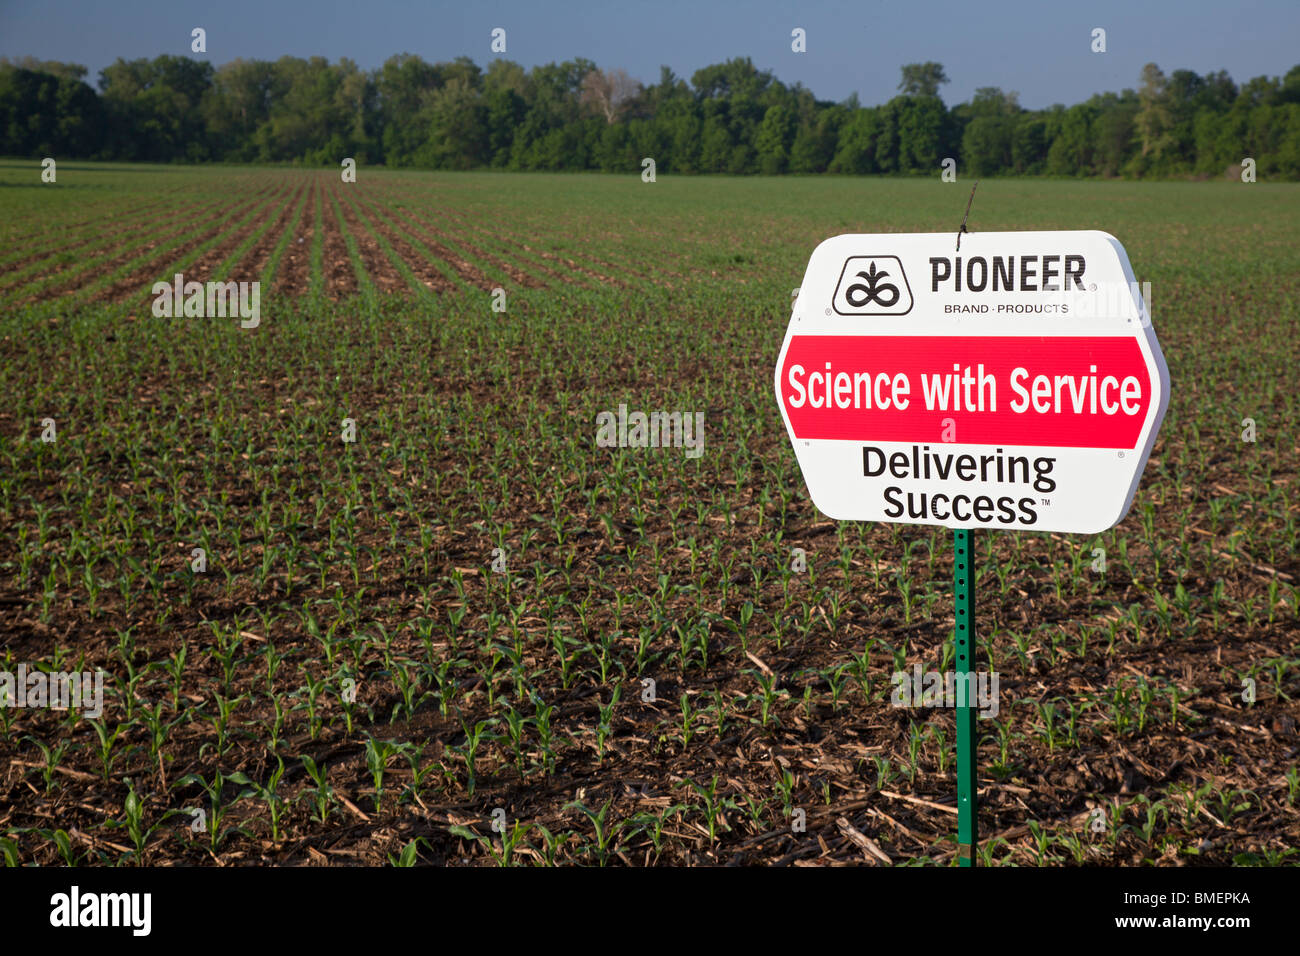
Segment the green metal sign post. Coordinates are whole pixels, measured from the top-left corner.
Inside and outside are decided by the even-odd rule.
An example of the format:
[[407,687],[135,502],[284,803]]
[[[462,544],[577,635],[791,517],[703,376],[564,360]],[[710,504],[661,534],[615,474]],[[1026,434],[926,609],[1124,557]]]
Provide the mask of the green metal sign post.
[[977,746],[974,666],[975,646],[975,579],[972,543],[973,531],[969,529],[954,530],[955,683],[957,695],[956,730],[958,817],[958,855],[960,867],[975,866],[975,853],[978,837],[977,814]]

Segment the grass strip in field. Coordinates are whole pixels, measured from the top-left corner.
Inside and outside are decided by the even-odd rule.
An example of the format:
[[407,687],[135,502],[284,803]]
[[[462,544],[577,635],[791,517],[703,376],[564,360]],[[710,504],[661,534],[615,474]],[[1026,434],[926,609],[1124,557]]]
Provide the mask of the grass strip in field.
[[98,244],[105,249],[101,254],[86,258],[72,257],[71,268],[63,269],[17,285],[4,292],[3,299],[8,300],[22,296],[26,302],[39,301],[65,294],[79,294],[86,285],[83,277],[96,273],[112,272],[139,255],[135,250],[145,244],[150,251],[167,248],[169,244],[180,242],[198,226],[219,219],[222,200],[214,198],[211,202],[199,205],[196,211],[199,215],[197,219],[186,222],[173,221],[158,231],[149,223],[130,237],[135,240],[125,247],[114,240],[118,237],[106,237]]
[[[12,275],[14,270],[21,270],[42,260],[101,243],[108,223],[119,225],[133,233],[155,224],[150,221],[154,211],[170,202],[172,195],[181,194],[184,187],[174,187],[166,192],[170,195],[143,204],[119,210],[110,206],[102,209],[91,219],[82,221],[65,231],[61,231],[58,223],[48,222],[38,233],[4,238],[3,244],[10,252],[0,257],[0,266]],[[129,206],[133,197],[125,196],[120,198],[124,206]]]
[[347,194],[346,201],[354,204],[354,209],[370,233],[411,288],[420,292],[435,294],[456,288],[456,283],[446,275],[427,257],[418,252],[383,219],[375,207],[370,207],[371,219],[361,211],[362,201],[353,194]]
[[[279,206],[278,212],[272,210],[273,215],[266,218],[256,230],[251,232],[215,269],[213,276],[217,281],[260,281],[261,270],[255,265],[245,270],[238,269],[246,259],[251,258],[257,249],[261,249],[263,256],[272,244],[282,240],[286,223],[298,207],[305,186],[299,186],[295,189],[291,186],[290,193]],[[202,273],[195,278],[203,279]]]
[[[449,259],[443,250],[434,243],[434,248],[427,247],[409,225],[405,228],[390,217],[391,209],[385,205],[372,200],[367,202],[368,194],[359,194],[356,201],[371,214],[372,220],[382,232],[394,249],[398,250],[413,274],[418,275],[423,286],[439,292],[452,291],[480,291],[486,287],[466,280]],[[486,276],[478,276],[481,282],[487,282]]]
[[289,188],[288,183],[280,183],[246,202],[240,203],[203,234],[193,235],[133,260],[114,274],[83,290],[79,294],[100,300],[137,303],[149,296],[154,282],[170,280],[175,273],[184,273],[210,250],[247,226],[265,206]]
[[[30,285],[13,291],[10,296],[27,295],[27,302],[43,300],[67,293],[81,300],[92,296],[101,289],[143,263],[159,260],[192,243],[195,226],[214,222],[219,225],[268,194],[272,187],[268,185],[224,213],[214,212],[201,218],[197,223],[192,221],[169,228],[142,253],[130,248],[120,252],[109,252],[82,262],[78,268],[68,273],[59,273],[33,288]],[[86,283],[82,278],[91,273],[103,273],[98,279]],[[213,205],[220,205],[220,200],[214,200]]]
[[324,298],[325,277],[321,262],[324,257],[324,243],[321,236],[321,211],[320,178],[313,173],[310,192],[306,198],[309,211],[309,224],[300,237],[303,243],[294,243],[284,252],[288,262],[282,275],[276,279],[276,290],[286,295],[306,295],[316,304]]
[[[355,184],[345,184],[335,188],[334,195],[336,210],[344,221],[350,243],[350,248],[361,262],[365,278],[372,290],[371,295],[378,293],[400,293],[408,291],[406,279],[390,260],[384,249],[379,245],[372,232],[361,223],[355,208],[348,198],[355,189]],[[340,193],[345,197],[340,202]]]
[[[527,264],[564,282],[576,281],[585,286],[587,280],[593,280],[599,285],[612,285],[623,287],[626,283],[608,272],[616,272],[639,277],[639,269],[626,264],[622,266],[596,259],[589,254],[589,245],[568,245],[557,238],[545,240],[555,247],[597,263],[609,271],[605,274],[589,268],[573,258],[535,248],[512,233],[502,233],[479,223],[473,216],[444,207],[439,209],[439,214],[448,220],[447,225],[456,227],[455,240],[473,248],[472,243],[488,252],[482,253],[505,265],[510,262]],[[513,270],[521,284],[536,286],[544,284],[516,266]],[[549,234],[555,229],[555,223],[549,222],[544,229],[526,229],[525,233],[538,237]],[[426,219],[427,224],[435,233],[445,237],[447,233],[435,223]],[[421,200],[408,195],[407,200],[411,205],[422,208],[424,204]],[[541,238],[534,238],[534,244]]]
[[282,203],[293,191],[292,182],[286,182],[275,193],[258,202],[239,220],[210,236],[199,244],[178,250],[184,257],[146,282],[138,292],[133,292],[128,279],[124,281],[121,300],[135,304],[152,295],[150,290],[155,281],[162,281],[179,272],[186,275],[186,281],[207,281],[219,278],[235,252],[268,226],[263,217],[264,210]]
[[515,284],[513,277],[497,263],[473,250],[468,255],[462,250],[456,248],[457,244],[466,245],[441,234],[426,220],[404,207],[390,206],[394,213],[406,220],[406,228],[413,231],[424,246],[452,268],[460,282],[467,287],[484,290]]
[[246,268],[250,273],[256,271],[264,288],[270,291],[277,287],[279,265],[284,259],[286,252],[294,243],[294,239],[311,195],[311,181],[305,181],[295,200],[292,217],[273,247],[264,255],[262,249],[254,249],[250,256],[250,261]]
[[[430,218],[413,211],[424,208],[427,201],[411,193],[393,192],[380,186],[383,206],[394,211],[406,211],[407,218],[419,225],[430,238],[442,248],[453,263],[460,252],[464,253],[463,261],[484,264],[504,272],[514,284],[526,288],[547,288],[555,282],[575,282],[585,287],[585,281],[570,270],[557,270],[546,265],[538,259],[521,254],[509,244],[495,240],[495,234],[467,222],[463,231],[452,234]],[[442,215],[460,222],[460,217],[454,217],[446,209],[440,209]],[[487,236],[488,242],[472,241],[472,236]]]
[[363,274],[358,261],[353,258],[352,251],[345,239],[341,221],[334,203],[332,184],[323,183],[321,187],[323,248],[322,253],[322,266],[327,280],[326,291],[330,298],[336,300],[350,298],[360,291],[360,279]]

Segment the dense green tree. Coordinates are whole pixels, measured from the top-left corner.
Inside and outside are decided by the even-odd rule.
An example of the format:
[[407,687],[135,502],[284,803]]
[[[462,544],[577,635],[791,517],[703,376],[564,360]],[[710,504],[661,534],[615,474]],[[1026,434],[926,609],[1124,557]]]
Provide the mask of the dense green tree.
[[873,139],[874,152],[872,161],[875,171],[883,173],[894,173],[907,170],[900,162],[899,137],[899,109],[897,100],[893,100],[875,109],[877,121],[875,135]]
[[1018,117],[1012,136],[1012,171],[1018,174],[1031,174],[1043,172],[1050,142],[1048,133],[1049,127],[1048,121],[1041,115],[1026,113]]
[[202,101],[202,111],[212,147],[217,156],[240,161],[253,161],[257,158],[254,140],[255,130],[269,118],[273,89],[274,67],[271,63],[238,59],[216,68],[211,89]]
[[1279,77],[1254,77],[1239,88],[1225,72],[1163,71],[1154,63],[1144,67],[1136,90],[1100,94],[1070,108],[1022,109],[1016,94],[981,86],[967,102],[947,108],[937,93],[948,77],[935,61],[901,67],[900,95],[879,106],[863,106],[855,95],[840,103],[821,102],[802,85],[787,86],[745,57],[697,69],[688,82],[663,66],[657,82],[643,87],[620,69],[579,59],[527,68],[501,57],[482,68],[466,57],[436,64],[404,52],[367,71],[347,59],[234,60],[221,66],[177,56],[116,61],[99,74],[99,93],[83,82],[85,67],[28,57],[0,60],[0,152],[27,157],[50,155],[161,161],[285,162],[336,165],[347,156],[363,163],[454,169],[592,169],[637,174],[645,157],[654,158],[659,173],[812,173],[937,175],[942,159],[955,158],[964,173],[1152,177],[1221,175],[1251,157],[1259,175],[1275,179],[1300,177],[1300,65]]
[[699,164],[703,172],[723,172],[727,170],[733,146],[725,118],[725,113],[716,113],[707,117],[703,124]]
[[1005,93],[997,87],[984,87],[976,90],[971,102],[953,110],[953,123],[958,124],[968,118],[961,136],[961,154],[967,171],[972,175],[985,176],[1014,168],[1013,144],[1020,112],[1017,93]]
[[161,161],[173,160],[200,161],[211,157],[208,131],[203,120],[202,101],[212,85],[215,72],[212,64],[164,54],[152,60],[142,59],[127,61],[120,58],[100,72],[99,83],[103,96],[107,129],[104,153],[119,159]]
[[418,165],[435,168],[454,169],[469,169],[486,163],[490,157],[485,104],[468,76],[455,76],[429,95],[419,115],[427,125],[425,142],[415,156]]
[[1048,151],[1046,168],[1049,173],[1056,175],[1090,175],[1094,172],[1092,127],[1094,108],[1081,103],[1064,111],[1058,122],[1053,124],[1057,129]]
[[938,172],[941,160],[951,153],[955,156],[956,150],[950,148],[949,122],[947,113],[941,100],[934,96],[907,96],[894,99],[898,120],[898,171],[929,174]]
[[44,61],[32,56],[0,57],[0,72],[10,69],[26,70],[30,72],[48,74],[57,78],[70,80],[75,82],[84,81],[88,71],[84,65],[51,60]]
[[963,135],[961,153],[970,174],[977,176],[992,175],[1002,170],[1014,168],[1013,141],[1017,123],[1012,117],[992,116],[978,116],[967,125]]
[[836,148],[829,166],[829,171],[837,173],[864,174],[880,171],[876,158],[876,143],[881,134],[881,118],[879,110],[872,108],[851,110],[839,127]]
[[834,154],[838,129],[835,115],[828,111],[821,116],[815,123],[804,123],[799,126],[790,149],[789,171],[797,173],[818,173],[826,171]]
[[1133,153],[1136,133],[1135,120],[1139,107],[1136,97],[1128,90],[1121,95],[1109,94],[1099,97],[1094,97],[1088,102],[1095,112],[1092,130],[1094,141],[1093,159],[1096,173],[1105,176],[1119,176],[1127,160]]
[[1279,103],[1300,103],[1300,64],[1290,70],[1282,79],[1278,95]]
[[934,62],[926,62],[919,64],[908,64],[901,67],[902,79],[897,89],[905,96],[937,97],[940,85],[949,81],[941,64]]
[[6,66],[0,69],[0,134],[5,144],[4,153],[38,157],[89,156],[99,152],[104,135],[104,107],[91,88],[79,79],[73,71],[61,71],[61,75]]
[[701,171],[701,137],[703,126],[698,110],[692,99],[677,96],[663,101],[653,121],[666,137],[665,159],[665,171],[691,173]]
[[767,111],[755,137],[754,144],[760,172],[770,175],[783,173],[787,171],[789,160],[789,147],[792,143],[795,130],[796,121],[792,110],[786,105],[772,105]]
[[1139,104],[1134,123],[1140,147],[1140,157],[1142,163],[1157,167],[1171,155],[1177,146],[1173,130],[1175,116],[1171,104],[1172,99],[1167,78],[1155,63],[1149,63],[1144,66],[1141,76],[1141,84],[1138,94]]

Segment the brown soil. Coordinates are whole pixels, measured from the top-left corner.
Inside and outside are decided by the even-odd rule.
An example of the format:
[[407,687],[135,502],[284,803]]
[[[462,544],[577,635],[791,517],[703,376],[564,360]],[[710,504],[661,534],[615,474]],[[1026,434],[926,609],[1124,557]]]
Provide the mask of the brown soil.
[[421,217],[412,213],[409,208],[393,211],[402,213],[405,221],[399,223],[405,228],[427,248],[454,269],[462,281],[475,288],[490,290],[496,286],[495,282],[488,277],[474,264],[454,253],[435,238],[438,233]]
[[403,236],[373,214],[373,206],[369,206],[372,212],[370,220],[372,227],[384,237],[425,287],[434,292],[445,292],[454,290],[456,286],[426,257],[418,253]]
[[[545,288],[555,283],[546,281],[503,259],[499,255],[486,252],[469,240],[469,232],[450,234],[440,228],[424,216],[412,212],[411,206],[419,201],[418,197],[408,193],[394,193],[406,200],[405,213],[420,222],[428,234],[453,241],[471,250],[474,255],[492,263],[507,273],[513,281],[526,288]],[[552,279],[562,282],[572,282],[574,277],[554,270],[540,264],[535,266]],[[444,211],[443,215],[451,219],[464,222],[463,217]],[[438,248],[442,249],[444,258],[453,254],[439,243]],[[484,230],[489,235],[496,236],[497,234]]]
[[291,237],[277,267],[277,272],[273,279],[273,290],[289,296],[299,296],[305,294],[310,286],[311,251],[313,246],[315,230],[315,217],[320,201],[319,191],[315,187],[315,176],[309,181],[305,208],[296,228],[296,234]]
[[[105,218],[101,215],[91,222],[74,228],[83,234],[69,235],[60,231],[57,238],[47,242],[20,259],[0,264],[0,268],[11,273],[42,259],[52,258],[62,253],[84,249],[88,247],[102,248],[104,244]],[[114,241],[120,243],[157,226],[153,219],[153,211],[168,200],[158,200],[121,214],[116,214],[112,217]],[[31,280],[27,276],[16,280],[8,280],[0,284],[0,291]],[[20,238],[5,241],[8,245],[15,246],[24,240]]]
[[[335,186],[335,195],[347,227],[357,246],[367,276],[377,292],[393,294],[408,294],[412,291],[404,276],[393,264],[366,225],[361,222],[349,196],[344,195],[340,187]],[[348,184],[351,189],[356,184]]]
[[[230,213],[224,213],[219,206],[198,220],[190,220],[157,236],[153,241],[127,249],[108,261],[93,267],[93,272],[96,276],[111,272],[146,253],[152,252],[178,235],[185,234],[191,236],[180,245],[148,260],[146,265],[135,270],[132,274],[93,296],[92,302],[113,301],[118,293],[132,283],[139,284],[156,274],[165,264],[183,256],[185,252],[202,244],[207,238],[206,234],[195,236],[195,228],[220,221],[231,221],[246,213],[247,209],[264,198],[270,187],[259,190]],[[58,286],[47,289],[28,301],[44,301],[77,291],[93,283],[94,279],[88,280],[84,270],[79,270]]]
[[[285,197],[293,191],[291,187],[286,187],[271,198],[265,206],[259,209],[251,221],[223,237],[184,270],[187,280],[206,282],[217,278],[216,270],[225,262],[236,249],[260,228],[269,213],[274,211],[277,203],[281,205],[282,210],[290,208],[288,203],[284,202]],[[121,300],[129,300],[135,298],[135,294],[122,295]]]
[[341,232],[342,225],[330,199],[330,195],[323,185],[317,185],[324,205],[323,214],[324,239],[322,262],[326,277],[326,294],[332,299],[338,300],[356,295],[359,287],[350,254]]
[[[452,212],[445,212],[446,217],[461,224],[468,231],[452,236],[420,217],[435,234],[452,238],[456,241],[473,249],[475,254],[498,265],[520,284],[530,287],[545,287],[548,283],[540,282],[533,276],[508,263],[498,254],[487,253],[472,244],[471,229],[505,245],[516,247],[535,257],[566,265],[571,270],[567,273],[549,268],[541,263],[536,266],[561,282],[573,282],[575,273],[595,280],[599,283],[625,287],[627,283],[579,265],[575,260],[534,249],[515,236],[469,224],[463,215]],[[637,275],[636,271],[591,257],[591,261],[616,271],[627,272]]]
[[258,280],[295,212],[302,204],[307,185],[303,184],[296,191],[291,199],[283,205],[275,221],[232,269],[230,278],[235,281],[254,281]]
[[555,254],[533,249],[528,244],[520,243],[524,250],[548,260],[560,262],[566,265],[571,269],[604,284],[613,285],[620,288],[626,288],[628,284],[611,276],[604,275],[579,264],[575,260]]

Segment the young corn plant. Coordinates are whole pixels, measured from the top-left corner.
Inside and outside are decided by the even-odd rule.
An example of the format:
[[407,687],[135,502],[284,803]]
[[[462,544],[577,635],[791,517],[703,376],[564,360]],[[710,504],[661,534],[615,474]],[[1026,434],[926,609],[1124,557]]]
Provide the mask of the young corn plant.
[[412,776],[412,783],[399,802],[410,802],[406,799],[409,794],[418,801],[418,796],[425,787],[425,782],[428,777],[435,774],[446,779],[454,779],[454,775],[441,761],[435,760],[428,764],[421,766],[422,755],[418,748],[412,746],[404,750]]
[[550,705],[546,705],[539,695],[534,694],[532,698],[535,710],[534,722],[538,732],[538,743],[542,756],[542,768],[544,774],[553,772],[555,767],[555,752],[552,745],[552,735],[551,718],[555,708]]
[[710,843],[716,843],[718,826],[720,825],[727,830],[731,829],[726,820],[725,811],[738,808],[732,798],[720,798],[718,792],[719,775],[714,775],[710,783],[706,785],[700,784],[689,778],[685,778],[684,783],[690,786],[704,800],[704,809]]
[[521,779],[526,776],[525,759],[525,735],[526,725],[531,722],[503,696],[499,702],[505,712],[504,717],[507,730],[507,736],[511,743],[514,753],[516,769]]
[[780,721],[773,712],[779,696],[788,696],[788,691],[778,689],[775,685],[777,679],[775,675],[765,674],[753,674],[754,678],[758,683],[761,691],[760,708],[760,725],[767,729],[770,723],[780,727]]
[[[588,807],[581,801],[573,801],[564,805],[563,809],[577,809],[587,817],[593,827],[596,840],[594,853],[600,866],[605,866],[614,840],[626,821],[611,826],[607,821],[613,799],[605,802],[598,811]],[[580,852],[591,853],[590,847],[581,847]]]
[[277,844],[281,842],[280,819],[286,805],[284,798],[278,792],[278,786],[285,770],[283,759],[277,755],[277,767],[272,771],[265,785],[250,781],[250,785],[254,794],[266,804],[268,811],[272,842]]
[[781,768],[776,783],[776,789],[781,798],[783,807],[783,815],[789,816],[793,806],[793,791],[798,778],[786,768]]
[[[246,699],[248,695],[241,695],[228,699],[220,693],[214,693],[213,697],[217,707],[217,713],[212,717],[216,738],[216,752],[219,757],[224,756],[230,745],[229,732],[232,717],[239,704]],[[200,747],[200,755],[204,748]]]
[[598,763],[603,763],[606,742],[612,731],[612,725],[613,711],[620,698],[622,687],[620,685],[615,687],[608,705],[598,705],[600,715],[597,727],[597,741]]
[[657,812],[647,811],[635,817],[629,822],[649,837],[656,854],[662,853],[662,846],[663,830],[669,820],[687,808],[686,804],[674,804]]
[[450,748],[454,752],[460,754],[465,761],[467,773],[467,787],[468,795],[472,796],[476,788],[476,767],[480,749],[483,744],[499,739],[501,735],[489,733],[489,728],[497,725],[498,721],[496,717],[476,722],[472,728],[463,719],[461,723],[465,736],[465,742],[458,748]]
[[186,640],[182,640],[179,648],[170,657],[165,669],[171,679],[170,691],[172,698],[172,713],[179,713],[181,689],[185,670],[188,647]]
[[682,742],[683,750],[689,747],[693,732],[693,724],[699,712],[693,708],[688,693],[683,692],[680,698],[680,702],[682,717]]
[[171,727],[185,719],[183,715],[169,721],[163,718],[164,700],[159,700],[151,707],[142,707],[141,712],[141,720],[149,732],[149,758],[151,766],[157,764],[160,758],[161,751]]
[[101,778],[107,783],[114,763],[122,754],[114,752],[118,741],[127,726],[120,722],[110,734],[106,724],[103,720],[88,719],[87,721],[95,732],[98,742],[97,752],[100,759]]
[[70,741],[65,739],[52,746],[46,744],[42,741],[28,734],[24,739],[30,741],[41,753],[44,759],[41,769],[46,795],[54,789],[55,783],[55,773],[61,765],[64,756],[70,745]]
[[147,826],[144,821],[144,803],[139,796],[132,782],[128,780],[128,792],[124,802],[124,818],[119,821],[110,821],[108,825],[126,828],[133,845],[133,859],[138,864],[143,863],[147,844],[149,840],[168,820],[182,812],[175,809],[168,810],[151,826]]
[[329,815],[334,810],[336,801],[332,787],[328,781],[328,769],[323,765],[318,765],[311,756],[304,754],[299,757],[315,787],[305,789],[298,799],[311,801],[314,806],[316,820],[324,825]]
[[[176,781],[172,789],[179,789],[196,784],[208,798],[210,808],[206,822],[210,851],[215,854],[231,834],[249,835],[247,830],[238,826],[222,826],[231,808],[245,798],[255,795],[251,780],[240,771],[226,776],[217,769],[210,780],[205,780],[202,775],[195,773],[188,774]],[[225,801],[224,790],[228,783],[244,786],[230,801]]]
[[418,859],[418,855],[420,844],[432,853],[432,847],[424,837],[418,837],[408,842],[398,854],[388,854],[389,865],[395,867],[414,867]]
[[323,722],[318,712],[318,704],[321,696],[327,688],[328,682],[324,677],[316,678],[304,667],[302,671],[304,684],[298,691],[299,697],[306,691],[306,699],[295,705],[295,709],[305,709],[307,713],[309,735],[311,740],[316,741],[323,727]]
[[499,867],[515,866],[517,851],[520,846],[527,846],[523,839],[533,825],[515,821],[500,835],[498,840],[489,840],[488,849]]
[[393,757],[410,748],[410,744],[399,744],[393,741],[379,741],[367,735],[365,751],[367,768],[372,777],[374,807],[377,814],[380,810],[383,792],[383,781],[387,768]]

